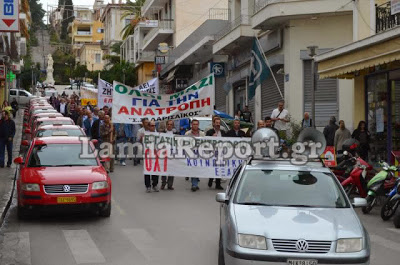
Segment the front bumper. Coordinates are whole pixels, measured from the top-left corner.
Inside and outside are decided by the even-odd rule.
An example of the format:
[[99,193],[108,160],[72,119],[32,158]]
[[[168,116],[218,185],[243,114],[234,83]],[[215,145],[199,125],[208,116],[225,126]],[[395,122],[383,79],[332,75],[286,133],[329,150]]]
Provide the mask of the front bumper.
[[97,212],[97,211],[106,209],[110,203],[105,201],[106,202],[93,203],[71,204],[46,205],[26,205],[25,204],[24,209],[32,213],[67,213],[73,213],[78,212],[76,213],[85,212]]
[[318,264],[331,264],[344,265],[349,264],[366,265],[370,264],[369,262],[370,258],[369,255],[369,251],[363,250],[361,252],[355,253],[337,254],[339,253],[332,254],[330,253],[318,255],[319,254],[313,255],[289,253],[272,252],[267,254],[262,251],[253,250],[247,251],[241,251],[239,247],[238,249],[234,250],[225,249],[224,254],[225,260],[225,264],[234,265],[264,265],[268,264],[281,265],[287,265],[287,259],[297,259],[301,260],[310,259],[318,260]]

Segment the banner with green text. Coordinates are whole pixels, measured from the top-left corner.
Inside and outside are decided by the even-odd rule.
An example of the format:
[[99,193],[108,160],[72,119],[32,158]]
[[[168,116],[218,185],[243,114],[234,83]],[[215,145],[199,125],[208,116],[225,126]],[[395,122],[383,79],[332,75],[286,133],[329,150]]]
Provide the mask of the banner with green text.
[[113,84],[113,96],[112,123],[123,123],[136,124],[141,123],[142,118],[154,119],[157,121],[168,120],[172,120],[213,114],[215,98],[215,82],[214,75],[213,73],[187,88],[177,93],[165,95],[157,95],[131,88],[115,81]]

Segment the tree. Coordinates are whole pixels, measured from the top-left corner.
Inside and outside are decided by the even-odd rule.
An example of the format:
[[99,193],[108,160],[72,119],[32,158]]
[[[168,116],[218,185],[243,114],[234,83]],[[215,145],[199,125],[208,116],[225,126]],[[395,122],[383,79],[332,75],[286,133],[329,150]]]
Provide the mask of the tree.
[[30,8],[32,22],[31,24],[31,28],[33,31],[34,33],[37,29],[45,27],[44,26],[43,18],[45,15],[45,10],[43,10],[42,5],[39,1],[40,0],[29,0],[29,4]]
[[[72,0],[65,0],[63,4],[65,4],[64,8],[62,24],[61,25],[61,39],[66,40],[67,40],[68,34],[68,24],[74,20],[74,16],[73,5]],[[61,2],[62,1],[59,1],[59,5]]]
[[[134,65],[124,61],[113,65],[109,70],[104,70],[100,72],[101,78],[102,79],[107,81],[108,82],[112,83],[114,80],[119,82],[123,82],[124,76],[124,71],[125,73],[125,84],[131,86],[136,86],[137,84],[136,71]],[[93,77],[93,81],[97,79],[97,75]]]
[[133,34],[134,32],[135,27],[139,21],[143,20],[144,19],[141,15],[141,8],[144,4],[146,0],[137,0],[134,2],[128,0],[126,4],[122,8],[124,11],[123,15],[121,16],[121,20],[123,20],[127,18],[128,17],[132,16],[135,18],[123,28],[120,34],[122,35],[122,39],[125,40],[128,36]]

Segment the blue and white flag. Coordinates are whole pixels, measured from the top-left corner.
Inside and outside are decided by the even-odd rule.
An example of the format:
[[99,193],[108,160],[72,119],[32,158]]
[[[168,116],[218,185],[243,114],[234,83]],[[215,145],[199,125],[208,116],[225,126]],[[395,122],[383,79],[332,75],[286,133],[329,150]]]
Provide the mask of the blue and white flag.
[[256,38],[255,37],[253,44],[252,50],[251,53],[250,76],[248,90],[248,100],[250,100],[255,96],[255,92],[257,87],[261,87],[262,82],[269,77],[270,73],[271,73],[269,68],[266,63],[263,56],[262,51],[259,46]]

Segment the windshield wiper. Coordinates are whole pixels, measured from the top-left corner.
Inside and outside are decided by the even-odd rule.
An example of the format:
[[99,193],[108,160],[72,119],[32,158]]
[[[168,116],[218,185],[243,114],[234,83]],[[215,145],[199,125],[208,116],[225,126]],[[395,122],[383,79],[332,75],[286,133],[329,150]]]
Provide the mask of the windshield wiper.
[[273,206],[275,205],[269,204],[258,202],[242,202],[244,203],[239,203],[237,204],[244,205],[252,205],[267,206]]
[[279,206],[286,207],[301,207],[310,208],[317,207],[319,206],[308,205],[294,204],[292,205],[281,205]]
[[64,164],[62,165],[55,165],[55,167],[64,167],[79,166],[88,166],[85,164]]

